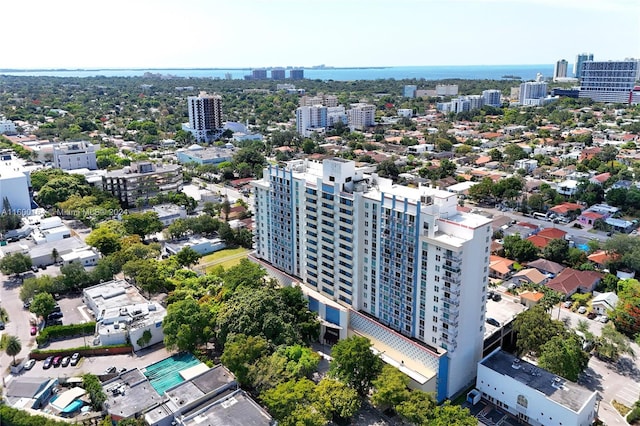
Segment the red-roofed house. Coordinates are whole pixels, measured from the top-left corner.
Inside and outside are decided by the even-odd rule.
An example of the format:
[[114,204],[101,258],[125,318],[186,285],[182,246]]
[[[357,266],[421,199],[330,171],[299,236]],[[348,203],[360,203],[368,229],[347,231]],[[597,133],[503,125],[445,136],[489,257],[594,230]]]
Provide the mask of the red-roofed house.
[[602,278],[602,274],[592,271],[580,271],[570,268],[566,268],[546,284],[547,287],[568,297],[577,292],[587,293],[594,290]]
[[578,219],[579,222],[584,225],[593,225],[597,219],[605,219],[604,215],[591,211],[586,211],[579,216]]
[[582,212],[583,206],[576,203],[572,203],[566,202],[553,207],[549,210],[559,216],[563,216],[567,217],[571,215],[572,212],[577,215],[577,213]]
[[540,292],[535,292],[525,291],[519,294],[521,304],[526,306],[530,308],[538,304],[543,297],[544,297],[544,293]]
[[605,268],[608,261],[612,260],[615,255],[608,253],[604,250],[598,250],[593,253],[587,257],[589,261],[601,269]]
[[611,174],[607,172],[608,173],[603,173],[596,175],[589,179],[589,182],[594,183],[592,184],[603,185],[611,176]]
[[475,162],[475,165],[481,166],[486,164],[492,161],[492,160],[490,156],[481,156],[477,158]]
[[490,255],[489,276],[495,278],[505,279],[511,274],[514,261],[498,256]]
[[545,248],[551,240],[556,239],[563,239],[567,233],[567,232],[557,228],[545,228],[536,234],[531,236],[526,239],[531,241],[534,245],[540,249]]

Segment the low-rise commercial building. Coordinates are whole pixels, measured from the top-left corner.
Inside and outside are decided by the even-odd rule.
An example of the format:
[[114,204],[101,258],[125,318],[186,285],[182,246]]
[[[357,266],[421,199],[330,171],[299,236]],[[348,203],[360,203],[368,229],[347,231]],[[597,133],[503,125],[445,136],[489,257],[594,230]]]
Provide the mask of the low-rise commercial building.
[[53,148],[53,163],[54,167],[66,170],[71,170],[85,168],[91,170],[97,169],[96,154],[96,147],[91,143],[84,141],[61,143]]
[[597,393],[567,380],[560,378],[552,373],[501,350],[497,349],[478,363],[476,386],[484,399],[515,416],[522,422],[535,426],[544,425],[587,426],[592,424],[596,416]]
[[162,323],[167,311],[157,303],[146,300],[139,292],[137,288],[124,280],[115,280],[84,289],[83,294],[83,299],[87,307],[93,311],[96,319],[96,331],[99,337],[101,345],[115,345],[130,342],[135,350],[161,342],[164,337]]
[[194,144],[185,149],[181,149],[176,152],[178,162],[185,164],[194,163],[199,165],[210,164],[218,164],[227,161],[231,161],[233,157],[233,150],[229,149],[216,147],[206,148],[200,145]]

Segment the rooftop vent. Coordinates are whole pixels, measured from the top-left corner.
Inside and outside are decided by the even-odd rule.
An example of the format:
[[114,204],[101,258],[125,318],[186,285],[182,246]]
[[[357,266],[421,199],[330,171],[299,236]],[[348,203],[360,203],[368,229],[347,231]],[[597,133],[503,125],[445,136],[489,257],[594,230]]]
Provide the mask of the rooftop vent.
[[521,360],[519,359],[514,359],[514,360],[511,366],[514,369],[520,369],[522,365],[521,364]]
[[557,389],[563,389],[564,381],[563,379],[557,376],[553,378],[552,382],[552,386]]

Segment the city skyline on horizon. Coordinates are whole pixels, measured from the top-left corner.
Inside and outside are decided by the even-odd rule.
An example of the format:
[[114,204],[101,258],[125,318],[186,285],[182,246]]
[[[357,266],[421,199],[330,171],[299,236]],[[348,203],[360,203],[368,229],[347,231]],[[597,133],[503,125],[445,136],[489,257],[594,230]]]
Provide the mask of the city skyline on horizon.
[[[6,56],[0,63],[0,69],[208,69],[298,67],[311,68],[320,64],[336,68],[436,66],[525,65],[552,64],[563,57],[571,64],[578,53],[591,52],[597,60],[621,60],[628,57],[640,57],[640,43],[630,45],[619,40],[640,40],[640,27],[636,24],[640,11],[640,3],[630,0],[614,0],[606,2],[595,0],[524,0],[515,4],[506,0],[437,0],[426,2],[402,0],[390,4],[381,0],[351,0],[347,2],[310,0],[246,0],[209,3],[202,0],[187,0],[181,3],[170,0],[142,0],[134,3],[114,0],[109,7],[99,11],[100,17],[96,23],[96,11],[79,0],[64,0],[55,4],[44,0],[34,0],[29,10],[27,32],[24,19],[12,19],[5,23],[5,34],[16,34],[13,56]],[[24,16],[26,11],[19,3],[4,4],[5,16]],[[557,25],[538,31],[551,18]],[[607,31],[589,31],[592,27]]]

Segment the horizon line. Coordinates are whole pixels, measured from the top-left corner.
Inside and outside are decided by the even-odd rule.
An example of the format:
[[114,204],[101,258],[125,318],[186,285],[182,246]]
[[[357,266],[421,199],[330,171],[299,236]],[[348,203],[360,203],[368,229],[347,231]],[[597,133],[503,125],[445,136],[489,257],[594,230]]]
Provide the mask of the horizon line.
[[356,69],[381,69],[392,68],[415,67],[485,67],[508,66],[554,66],[553,62],[544,64],[481,64],[459,65],[390,65],[368,66],[333,66],[327,65],[305,66],[276,66],[246,67],[38,67],[0,68],[0,71],[9,72],[36,71],[86,71],[119,70],[125,71],[156,70],[261,70],[287,70],[294,69],[317,70]]

